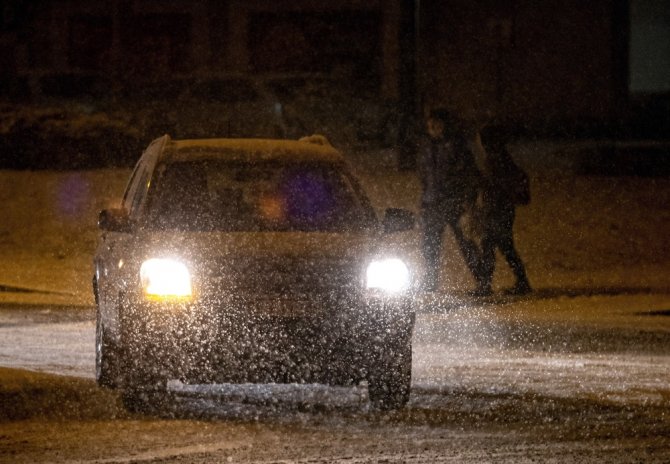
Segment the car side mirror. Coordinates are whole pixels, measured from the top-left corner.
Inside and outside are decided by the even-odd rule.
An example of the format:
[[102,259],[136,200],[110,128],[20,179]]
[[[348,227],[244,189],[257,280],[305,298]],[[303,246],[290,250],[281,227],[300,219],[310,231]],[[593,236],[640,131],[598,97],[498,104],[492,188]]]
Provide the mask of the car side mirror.
[[132,231],[132,226],[128,211],[123,208],[113,208],[111,209],[104,209],[99,213],[98,224],[98,228],[103,231],[112,232],[123,232],[128,233]]
[[415,217],[412,212],[404,209],[396,208],[386,208],[382,224],[384,229],[384,233],[390,233],[401,232],[413,229],[415,225]]

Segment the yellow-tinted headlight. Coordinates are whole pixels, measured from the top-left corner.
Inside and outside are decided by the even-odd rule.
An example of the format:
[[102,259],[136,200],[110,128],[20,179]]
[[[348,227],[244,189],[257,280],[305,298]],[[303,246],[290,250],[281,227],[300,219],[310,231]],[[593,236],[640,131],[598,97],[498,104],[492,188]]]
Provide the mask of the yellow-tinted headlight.
[[181,262],[171,259],[149,259],[143,263],[140,269],[140,277],[143,290],[147,298],[159,300],[179,300],[190,299],[192,295],[191,276],[186,266]]

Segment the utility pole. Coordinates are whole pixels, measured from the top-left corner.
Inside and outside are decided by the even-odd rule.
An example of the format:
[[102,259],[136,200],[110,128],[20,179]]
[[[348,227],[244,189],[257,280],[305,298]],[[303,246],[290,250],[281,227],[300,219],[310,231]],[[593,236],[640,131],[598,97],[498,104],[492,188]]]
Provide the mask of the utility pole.
[[417,38],[420,0],[400,0],[399,51],[400,55],[399,90],[399,108],[400,116],[399,120],[398,141],[399,148],[398,157],[398,170],[412,170],[416,168],[416,148],[417,104],[417,81],[416,77],[417,59]]

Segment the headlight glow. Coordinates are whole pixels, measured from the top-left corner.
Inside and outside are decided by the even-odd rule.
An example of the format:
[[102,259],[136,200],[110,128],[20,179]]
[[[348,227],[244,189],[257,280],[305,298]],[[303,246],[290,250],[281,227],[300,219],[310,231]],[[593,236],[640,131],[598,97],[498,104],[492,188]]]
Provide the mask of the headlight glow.
[[188,299],[192,296],[191,277],[187,267],[181,262],[171,259],[149,259],[142,264],[140,270],[140,276],[142,287],[147,298],[157,300],[179,300]]
[[377,260],[370,263],[367,269],[366,275],[367,285],[367,289],[379,289],[393,293],[405,290],[410,286],[410,276],[409,269],[403,261],[397,258],[388,258],[390,259]]

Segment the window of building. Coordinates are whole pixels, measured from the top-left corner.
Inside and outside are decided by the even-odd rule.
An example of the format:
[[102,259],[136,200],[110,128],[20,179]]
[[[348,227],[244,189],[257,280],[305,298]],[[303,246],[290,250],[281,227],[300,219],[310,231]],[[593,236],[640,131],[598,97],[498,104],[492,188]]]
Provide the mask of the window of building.
[[380,16],[377,11],[338,11],[340,12],[270,13],[256,13],[250,17],[249,40],[250,61],[254,70],[264,72],[319,72],[328,73],[335,72],[350,77],[355,81],[365,81],[378,84],[381,69]]
[[187,14],[145,14],[135,16],[129,27],[124,29],[124,44],[126,60],[124,64],[133,75],[151,80],[169,78],[173,72],[183,72],[189,70],[191,61],[191,16]]
[[665,0],[631,0],[631,23],[629,75],[629,91],[634,94],[654,94],[670,92],[670,4]]

